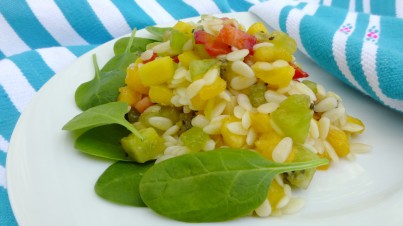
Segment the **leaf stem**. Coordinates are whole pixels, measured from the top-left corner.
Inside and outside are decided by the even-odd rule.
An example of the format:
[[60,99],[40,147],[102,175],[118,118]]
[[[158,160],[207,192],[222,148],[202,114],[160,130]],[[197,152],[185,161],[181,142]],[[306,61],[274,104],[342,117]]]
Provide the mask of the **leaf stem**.
[[283,166],[277,166],[276,170],[278,173],[282,173],[299,170],[303,170],[305,169],[317,167],[323,165],[325,165],[329,163],[329,160],[325,158],[321,158],[321,159],[307,161],[301,162],[293,162],[292,164],[288,163],[284,163],[280,164]]
[[135,27],[132,32],[127,46],[126,45],[125,53],[131,52],[130,51],[130,49],[132,45],[137,29]]
[[93,54],[92,57],[94,67],[95,71],[95,77],[96,79],[100,79],[100,73],[99,66],[97,62],[96,54]]

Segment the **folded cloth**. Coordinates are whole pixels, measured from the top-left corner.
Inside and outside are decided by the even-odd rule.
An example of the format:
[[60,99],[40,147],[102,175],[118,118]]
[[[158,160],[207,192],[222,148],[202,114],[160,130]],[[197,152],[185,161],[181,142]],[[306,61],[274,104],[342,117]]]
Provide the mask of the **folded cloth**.
[[0,225],[17,225],[16,221],[12,213],[7,195],[5,172],[6,155],[11,134],[20,114],[36,92],[56,73],[73,62],[78,57],[89,50],[116,37],[129,33],[134,28],[140,29],[155,24],[165,24],[179,19],[207,14],[227,13],[237,11],[247,11],[252,4],[253,0],[137,0],[133,1],[115,0],[106,0],[102,1],[90,0],[86,1],[82,0],[71,1],[65,0],[46,1],[20,0],[0,1]]
[[403,18],[403,0],[386,0],[382,1],[374,0],[316,0],[304,1],[282,0],[270,0],[263,3],[254,5],[249,10],[275,29],[279,29],[287,33],[296,40],[300,51],[313,60],[324,69],[347,84],[387,106],[403,113]]

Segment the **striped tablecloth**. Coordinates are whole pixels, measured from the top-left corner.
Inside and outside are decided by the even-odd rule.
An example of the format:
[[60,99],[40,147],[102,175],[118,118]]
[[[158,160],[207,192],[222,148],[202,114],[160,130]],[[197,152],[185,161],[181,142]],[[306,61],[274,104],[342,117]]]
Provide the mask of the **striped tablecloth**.
[[5,166],[8,146],[13,129],[21,113],[34,94],[56,73],[67,66],[84,53],[107,41],[128,33],[135,27],[139,29],[147,26],[199,15],[246,11],[250,10],[273,27],[287,32],[297,40],[300,50],[336,77],[388,107],[403,112],[403,18],[403,0],[310,0],[306,1],[276,0],[261,1],[257,0],[137,0],[133,1],[117,0],[45,0],[41,1],[29,0],[0,0],[0,225],[18,225],[13,215],[7,195],[6,170]]

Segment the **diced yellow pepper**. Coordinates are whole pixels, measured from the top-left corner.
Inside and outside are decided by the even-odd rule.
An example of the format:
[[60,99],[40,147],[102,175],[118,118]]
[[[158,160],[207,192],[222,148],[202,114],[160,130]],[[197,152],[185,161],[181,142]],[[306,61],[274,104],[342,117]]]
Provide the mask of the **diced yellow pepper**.
[[128,67],[126,73],[127,71],[126,79],[125,77],[125,82],[130,89],[134,91],[138,92],[145,95],[148,95],[149,88],[143,85],[137,67]]
[[331,160],[332,160],[329,155],[327,151],[322,152],[324,153],[318,153],[319,157],[324,158],[325,158],[329,161],[328,164],[319,166],[315,169],[322,170],[327,170],[330,166]]
[[204,86],[200,91],[200,98],[204,100],[208,100],[215,97],[225,90],[226,88],[226,81],[219,77],[211,84],[206,86]]
[[127,86],[125,86],[120,88],[119,89],[119,94],[117,100],[117,101],[122,102],[124,102],[131,106],[133,106],[141,99],[142,95],[141,93],[136,92],[132,90]]
[[345,132],[339,129],[335,128],[331,128],[328,133],[328,135],[326,139],[332,146],[336,152],[339,157],[343,157],[347,156],[350,152],[350,146],[348,137]]
[[275,46],[264,46],[259,48],[254,51],[253,59],[256,63],[258,61],[269,62],[273,62],[280,59],[288,62],[292,61],[292,54],[286,50],[282,48],[279,48]]
[[173,91],[170,89],[164,86],[151,86],[149,92],[149,96],[150,98],[153,103],[157,103],[163,105],[171,105],[171,100],[173,96]]
[[268,196],[269,201],[273,211],[274,210],[275,210],[280,200],[285,196],[285,192],[283,187],[278,184],[276,180],[273,180],[269,187]]
[[192,33],[192,29],[193,31],[194,27],[192,24],[181,21],[179,21],[173,26],[173,30],[174,29],[184,33],[191,35]]
[[238,119],[237,119],[233,116],[230,117],[224,120],[223,123],[220,129],[221,134],[223,138],[224,144],[230,147],[236,148],[240,148],[245,144],[246,140],[246,136],[235,134],[230,131],[227,127],[227,126],[229,123],[239,121]]
[[202,99],[201,98],[199,94],[198,94],[192,98],[191,101],[192,108],[195,110],[203,110],[205,105],[206,105],[206,101]]
[[182,54],[178,55],[178,58],[180,62],[181,62],[184,67],[188,68],[191,61],[196,60],[200,60],[200,57],[197,55],[192,51],[184,51]]
[[253,71],[255,72],[255,76],[259,78],[270,85],[271,87],[278,88],[286,87],[291,81],[295,73],[295,69],[286,62],[278,60],[271,64],[266,62],[257,62],[253,65],[252,66]]
[[257,33],[269,33],[268,29],[266,27],[263,22],[257,22],[253,24],[252,24],[247,31],[247,33],[253,35]]
[[260,133],[264,133],[272,131],[272,129],[270,123],[270,117],[268,114],[258,113],[250,113],[251,122],[251,126],[254,130],[255,132]]
[[353,123],[359,125],[363,127],[364,128],[356,133],[361,134],[364,132],[365,128],[365,124],[359,119],[349,115],[347,117],[347,122]]
[[286,160],[284,161],[287,163],[293,162],[295,160],[297,149],[294,147],[293,147]]
[[[216,100],[216,98],[212,99],[208,99],[210,100],[206,101],[206,106],[205,104],[203,111],[204,109],[204,115],[209,119],[211,119],[211,114],[217,103]],[[199,95],[201,100],[203,100],[200,95],[200,93],[197,95]]]
[[173,78],[175,68],[173,60],[169,56],[165,56],[165,57],[156,58],[156,59],[146,64],[139,68],[139,72],[141,79],[142,83],[146,86],[159,85]]
[[[261,155],[270,160],[273,160],[272,155],[273,150],[282,139],[282,137],[272,130],[271,130],[267,132],[259,136],[259,137],[255,143],[256,149]],[[294,155],[295,157],[295,152]]]

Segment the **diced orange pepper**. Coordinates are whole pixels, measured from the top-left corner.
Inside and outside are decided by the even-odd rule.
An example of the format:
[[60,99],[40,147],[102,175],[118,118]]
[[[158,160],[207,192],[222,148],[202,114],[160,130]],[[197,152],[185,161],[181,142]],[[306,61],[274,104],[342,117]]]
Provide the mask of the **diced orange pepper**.
[[150,100],[150,98],[148,96],[141,99],[141,100],[136,103],[134,107],[135,107],[135,108],[139,113],[143,113],[147,108],[155,104]]

